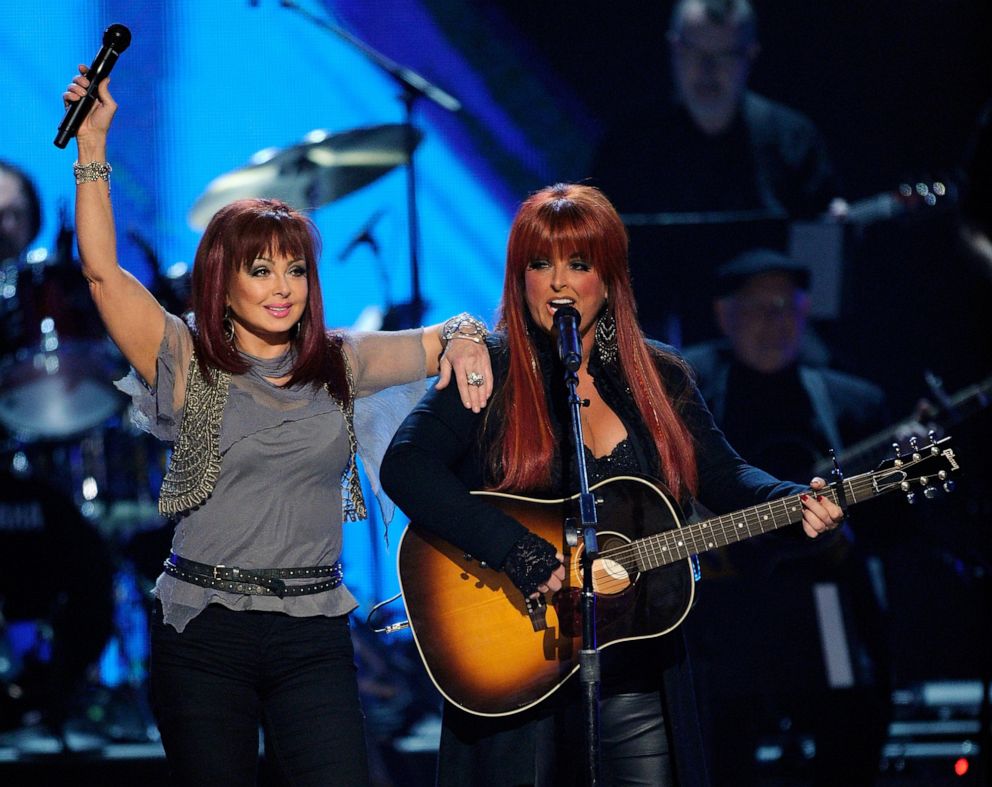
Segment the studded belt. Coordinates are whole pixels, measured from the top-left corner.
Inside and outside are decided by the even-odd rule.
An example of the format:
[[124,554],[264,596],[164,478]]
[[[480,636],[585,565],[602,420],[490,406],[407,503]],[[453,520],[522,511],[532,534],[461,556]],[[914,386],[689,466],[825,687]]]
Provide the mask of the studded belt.
[[[165,573],[180,580],[201,586],[238,594],[276,596],[280,597],[307,595],[326,591],[338,587],[343,582],[343,568],[340,562],[327,566],[257,569],[245,569],[233,566],[205,564],[183,558],[173,553],[163,562]],[[284,579],[324,578],[320,581],[311,584],[287,585]]]

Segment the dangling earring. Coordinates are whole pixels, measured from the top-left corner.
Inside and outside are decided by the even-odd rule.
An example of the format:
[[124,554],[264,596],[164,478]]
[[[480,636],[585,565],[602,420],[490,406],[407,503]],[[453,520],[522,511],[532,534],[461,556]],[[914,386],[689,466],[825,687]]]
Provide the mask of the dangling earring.
[[607,304],[604,308],[597,322],[594,334],[595,340],[595,347],[598,352],[600,360],[603,364],[613,364],[617,358],[617,339],[615,318]]
[[229,305],[225,307],[224,315],[222,319],[223,334],[228,343],[233,344],[234,338],[234,326]]

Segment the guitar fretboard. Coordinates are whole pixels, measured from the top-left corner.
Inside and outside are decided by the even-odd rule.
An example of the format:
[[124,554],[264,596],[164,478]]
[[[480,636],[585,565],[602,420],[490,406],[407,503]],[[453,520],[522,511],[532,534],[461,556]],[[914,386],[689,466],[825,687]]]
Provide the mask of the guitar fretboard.
[[[800,495],[792,495],[729,514],[719,516],[637,540],[620,547],[602,552],[601,557],[618,563],[629,572],[650,570],[688,558],[699,553],[745,540],[801,521],[803,514],[803,502]],[[899,488],[908,475],[903,468],[896,467],[883,471],[873,471],[842,481],[847,506],[852,505]],[[839,505],[840,501],[837,486],[832,485],[818,493]]]

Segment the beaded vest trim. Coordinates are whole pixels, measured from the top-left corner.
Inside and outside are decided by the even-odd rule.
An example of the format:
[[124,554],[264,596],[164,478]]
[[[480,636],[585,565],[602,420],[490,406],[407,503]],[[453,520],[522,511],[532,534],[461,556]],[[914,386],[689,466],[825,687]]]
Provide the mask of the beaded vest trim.
[[161,485],[158,506],[159,512],[165,516],[172,516],[191,509],[203,503],[210,495],[219,476],[221,461],[219,446],[221,419],[229,393],[230,373],[213,369],[213,383],[208,382],[202,373],[194,350],[191,358],[182,421],[166,474]]
[[[348,388],[351,393],[348,405],[342,407],[349,439],[350,449],[350,456],[342,477],[342,483],[347,494],[343,496],[343,515],[344,521],[355,521],[367,519],[367,510],[357,469],[357,439],[354,427],[354,395],[355,387],[352,369],[346,353],[342,348],[341,352],[346,374]],[[329,387],[325,385],[325,389],[331,394]]]
[[[214,369],[212,384],[203,376],[194,350],[190,363],[182,420],[167,471],[160,488],[158,510],[164,516],[173,516],[197,507],[208,499],[218,479],[221,465],[220,444],[221,421],[229,393],[231,373]],[[367,512],[356,462],[357,440],[354,428],[354,396],[346,407],[342,407],[349,439],[350,455],[342,477],[345,494],[343,504],[344,519],[348,522],[366,518]],[[346,353],[341,349],[349,391],[355,391],[353,375]],[[332,396],[328,385],[324,388]]]

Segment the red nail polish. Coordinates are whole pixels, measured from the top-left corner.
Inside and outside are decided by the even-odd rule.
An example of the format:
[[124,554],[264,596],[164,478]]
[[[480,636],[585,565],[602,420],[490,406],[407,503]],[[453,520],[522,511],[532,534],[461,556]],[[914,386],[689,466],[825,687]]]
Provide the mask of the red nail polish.
[[822,502],[823,498],[823,496],[821,495],[817,495],[816,499],[818,502]]
[[802,494],[801,496],[800,494],[800,499],[804,502],[808,501],[809,497],[807,494]]

